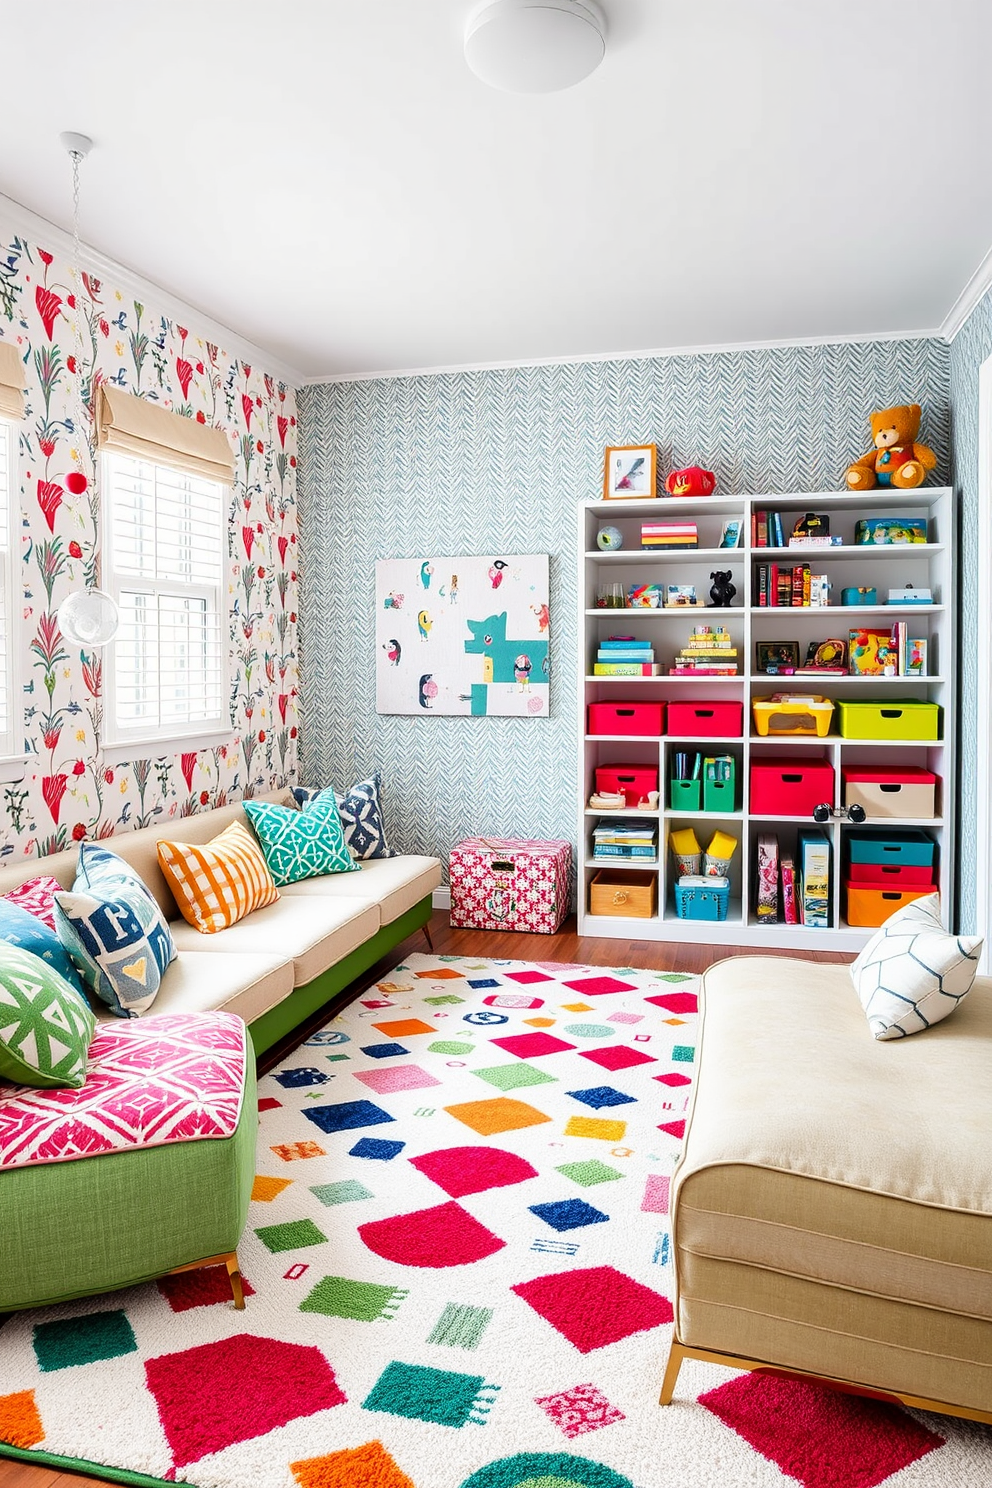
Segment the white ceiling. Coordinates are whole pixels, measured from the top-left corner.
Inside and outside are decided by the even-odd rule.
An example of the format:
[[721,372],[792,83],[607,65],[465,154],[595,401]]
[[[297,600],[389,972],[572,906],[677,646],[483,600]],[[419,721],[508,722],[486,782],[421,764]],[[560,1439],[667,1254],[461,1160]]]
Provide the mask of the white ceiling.
[[520,97],[487,89],[464,66],[460,34],[472,0],[144,0],[0,1],[5,66],[0,101],[0,191],[66,228],[70,169],[56,139],[63,128],[90,133],[97,144],[84,167],[83,237],[309,377],[756,341],[921,331],[939,326],[992,243],[992,119],[986,70],[992,47],[992,5],[974,0],[602,0],[611,26],[606,62],[587,81],[562,94]]

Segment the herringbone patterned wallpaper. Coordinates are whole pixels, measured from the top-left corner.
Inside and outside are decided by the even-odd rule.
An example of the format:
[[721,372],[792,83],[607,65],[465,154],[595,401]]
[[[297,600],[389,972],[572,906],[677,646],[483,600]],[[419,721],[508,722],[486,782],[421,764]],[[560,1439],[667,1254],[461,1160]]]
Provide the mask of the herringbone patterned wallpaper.
[[[468,372],[312,386],[300,392],[300,647],[302,663],[301,780],[347,786],[376,767],[382,770],[389,838],[402,849],[446,855],[453,841],[474,833],[574,839],[576,740],[576,504],[600,494],[604,446],[652,440],[659,444],[661,471],[696,462],[716,471],[719,491],[766,492],[838,489],[847,462],[867,448],[869,411],[912,399],[925,405],[923,437],[940,455],[934,481],[949,480],[948,346],[918,340]],[[379,717],[374,710],[374,561],[380,557],[499,551],[551,553],[551,720]]]
[[[974,639],[978,618],[977,609],[978,535],[979,368],[992,353],[992,295],[986,295],[961,329],[950,348],[950,383],[953,418],[953,480],[959,496],[961,541],[958,584],[960,598],[961,714],[960,742],[961,750],[959,835],[960,845],[959,922],[963,930],[974,930],[976,922],[975,882],[977,798],[977,768],[989,768],[988,761],[978,764],[976,726],[980,686],[977,669]],[[983,706],[988,709],[990,704],[987,689],[983,693]],[[981,617],[981,623],[989,624],[988,615]]]

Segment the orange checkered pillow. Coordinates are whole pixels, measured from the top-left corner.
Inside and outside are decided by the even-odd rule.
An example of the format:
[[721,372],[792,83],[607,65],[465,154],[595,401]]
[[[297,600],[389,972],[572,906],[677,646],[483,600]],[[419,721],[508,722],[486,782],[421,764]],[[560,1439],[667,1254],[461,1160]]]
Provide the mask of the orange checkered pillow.
[[159,863],[185,919],[200,932],[210,934],[231,926],[254,910],[276,902],[280,895],[257,843],[246,828],[235,822],[204,846],[160,840],[157,845]]

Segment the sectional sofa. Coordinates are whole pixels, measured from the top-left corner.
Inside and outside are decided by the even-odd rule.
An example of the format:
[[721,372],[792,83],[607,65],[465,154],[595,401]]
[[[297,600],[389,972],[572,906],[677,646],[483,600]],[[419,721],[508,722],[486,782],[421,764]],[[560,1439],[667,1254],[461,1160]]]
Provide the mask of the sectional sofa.
[[[165,975],[153,1009],[157,1015],[222,1009],[240,1016],[248,1026],[257,1056],[272,1048],[406,937],[428,925],[434,888],[441,884],[441,866],[436,858],[411,854],[361,863],[361,873],[316,877],[282,887],[279,902],[254,912],[230,928],[212,935],[201,934],[183,919],[157,860],[157,841],[166,838],[204,845],[235,820],[249,826],[240,802],[187,818],[173,819],[110,839],[106,845],[132,866],[152,892],[169,922],[179,954]],[[30,879],[48,873],[69,889],[75,877],[77,853],[73,850],[0,868],[0,895]],[[295,804],[288,789],[259,797],[292,808]]]

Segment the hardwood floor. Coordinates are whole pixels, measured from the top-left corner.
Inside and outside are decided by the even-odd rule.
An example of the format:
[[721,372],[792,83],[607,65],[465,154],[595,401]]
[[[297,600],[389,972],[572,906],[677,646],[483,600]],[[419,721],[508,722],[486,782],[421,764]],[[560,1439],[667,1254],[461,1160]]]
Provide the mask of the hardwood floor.
[[[581,963],[606,966],[624,964],[654,970],[700,973],[719,960],[738,955],[788,955],[792,953],[755,947],[737,947],[705,943],[693,944],[582,938],[575,933],[575,918],[568,919],[560,932],[552,936],[451,929],[446,911],[435,911],[429,926],[436,953]],[[87,1477],[0,1458],[0,1488],[114,1488],[105,1479]],[[320,1011],[304,1030],[321,1027],[337,1006],[344,1005],[407,955],[427,949],[422,933],[411,936],[337,1000]],[[273,1067],[301,1039],[298,1032],[290,1041],[271,1050],[259,1063],[260,1072]],[[805,952],[798,959],[837,963],[849,963],[854,956],[836,952]],[[0,1352],[2,1356],[2,1334],[0,1330]]]

